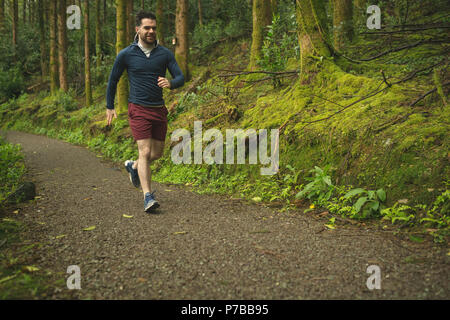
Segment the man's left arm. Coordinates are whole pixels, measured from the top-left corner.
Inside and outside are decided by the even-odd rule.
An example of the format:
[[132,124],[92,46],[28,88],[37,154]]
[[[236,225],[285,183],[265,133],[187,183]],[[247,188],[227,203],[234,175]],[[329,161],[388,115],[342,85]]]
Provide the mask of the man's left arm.
[[178,64],[177,63],[175,58],[172,52],[169,52],[169,56],[168,69],[172,77],[172,80],[170,80],[170,89],[175,89],[180,87],[184,85],[185,79],[185,78]]

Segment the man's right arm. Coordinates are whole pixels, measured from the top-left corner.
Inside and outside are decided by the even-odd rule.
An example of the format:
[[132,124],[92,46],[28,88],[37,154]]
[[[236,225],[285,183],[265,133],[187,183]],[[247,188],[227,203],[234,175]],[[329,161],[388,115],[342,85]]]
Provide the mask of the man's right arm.
[[117,56],[112,69],[109,79],[107,89],[107,109],[114,109],[114,102],[116,93],[117,85],[122,74],[126,67],[125,62],[125,50],[122,50]]

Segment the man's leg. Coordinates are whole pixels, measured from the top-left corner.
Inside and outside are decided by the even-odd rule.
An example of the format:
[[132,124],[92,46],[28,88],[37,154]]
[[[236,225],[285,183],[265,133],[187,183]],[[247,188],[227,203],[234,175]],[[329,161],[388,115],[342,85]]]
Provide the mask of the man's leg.
[[150,166],[151,162],[160,158],[163,154],[164,146],[165,142],[153,139],[145,139],[137,141],[139,153],[139,158],[134,164],[134,168],[137,168],[139,176],[141,183],[142,190],[144,195],[149,192],[151,192],[151,170]]

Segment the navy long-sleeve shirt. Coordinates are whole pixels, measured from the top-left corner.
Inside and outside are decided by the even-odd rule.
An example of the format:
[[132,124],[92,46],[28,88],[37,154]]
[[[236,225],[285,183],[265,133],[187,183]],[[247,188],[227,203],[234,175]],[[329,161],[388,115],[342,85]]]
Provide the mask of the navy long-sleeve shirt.
[[183,74],[176,61],[174,55],[169,49],[157,44],[155,48],[151,51],[150,57],[147,57],[136,42],[119,52],[114,63],[109,79],[107,89],[107,109],[114,109],[114,101],[118,82],[124,70],[127,69],[130,90],[128,101],[137,104],[147,106],[156,105],[164,105],[163,90],[158,85],[158,77],[165,77],[167,68],[173,78],[170,82],[172,90],[182,86],[185,80]]

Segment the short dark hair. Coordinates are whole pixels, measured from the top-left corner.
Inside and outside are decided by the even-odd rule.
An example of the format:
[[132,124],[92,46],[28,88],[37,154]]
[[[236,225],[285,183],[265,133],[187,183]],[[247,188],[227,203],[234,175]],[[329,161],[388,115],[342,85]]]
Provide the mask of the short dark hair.
[[136,26],[141,26],[142,22],[142,19],[148,18],[146,19],[156,20],[156,16],[153,12],[140,10],[136,15]]

